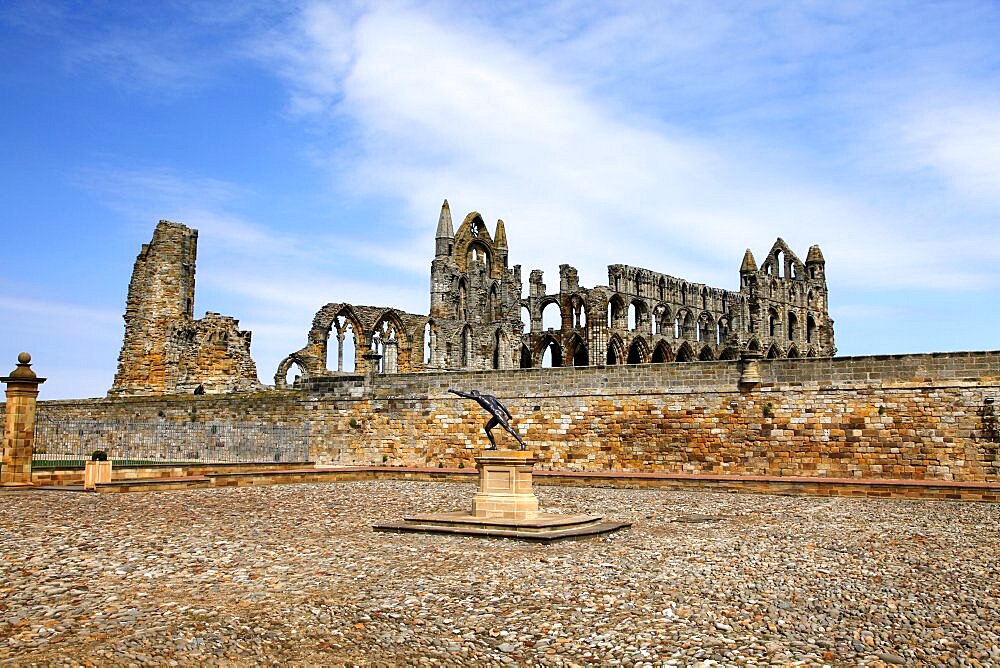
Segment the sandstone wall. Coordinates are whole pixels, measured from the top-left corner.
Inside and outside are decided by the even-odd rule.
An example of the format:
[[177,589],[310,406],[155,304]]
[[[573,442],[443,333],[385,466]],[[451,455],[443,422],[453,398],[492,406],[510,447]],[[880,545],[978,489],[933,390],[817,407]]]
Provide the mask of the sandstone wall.
[[[314,457],[323,464],[469,466],[486,440],[480,429],[488,416],[472,403],[447,393],[448,388],[476,389],[498,395],[516,416],[514,422],[539,458],[541,467],[558,469],[982,481],[1000,481],[1000,457],[991,400],[1000,395],[1000,352],[983,352],[820,359],[765,360],[760,363],[763,385],[749,392],[738,391],[738,363],[725,361],[646,365],[504,371],[403,374],[376,377],[369,383],[361,375],[319,379],[301,389],[209,396],[134,397],[42,402],[38,412],[45,418],[103,418],[149,420],[245,421],[310,425]],[[502,446],[514,442],[498,428],[494,432]]]

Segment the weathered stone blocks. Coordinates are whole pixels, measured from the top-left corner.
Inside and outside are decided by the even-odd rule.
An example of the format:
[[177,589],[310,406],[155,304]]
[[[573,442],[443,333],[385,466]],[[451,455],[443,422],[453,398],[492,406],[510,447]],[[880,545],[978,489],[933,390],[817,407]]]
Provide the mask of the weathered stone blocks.
[[[350,375],[310,388],[224,396],[174,396],[41,402],[38,408],[49,418],[94,418],[150,420],[260,421],[278,424],[308,424],[314,457],[321,464],[471,467],[485,443],[478,414],[445,390],[451,386],[474,387],[499,397],[514,413],[513,421],[538,459],[537,468],[588,471],[655,471],[667,473],[816,476],[858,478],[998,481],[1000,458],[988,402],[1000,395],[1000,352],[896,356],[897,364],[877,365],[869,358],[760,361],[762,385],[752,392],[738,391],[739,363],[723,361],[607,368],[402,374],[377,376],[370,382]],[[789,365],[817,381],[811,387],[790,381]],[[652,387],[636,390],[637,384],[649,380]],[[943,378],[942,370],[955,371],[953,379]]]
[[109,396],[155,395],[202,391],[210,394],[261,389],[255,365],[250,355],[251,332],[240,330],[238,319],[210,312],[202,319],[194,319],[195,271],[198,232],[179,223],[160,221],[149,244],[144,244],[136,260],[128,291],[125,315],[125,334],[117,371]]

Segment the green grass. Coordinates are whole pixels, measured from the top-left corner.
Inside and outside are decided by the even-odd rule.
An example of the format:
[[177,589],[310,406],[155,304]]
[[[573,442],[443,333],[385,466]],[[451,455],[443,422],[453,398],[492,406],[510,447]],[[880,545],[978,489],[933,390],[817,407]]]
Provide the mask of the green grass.
[[59,460],[49,459],[44,460],[33,460],[32,465],[32,469],[47,468],[84,468],[84,464],[85,460],[81,459],[63,459]]

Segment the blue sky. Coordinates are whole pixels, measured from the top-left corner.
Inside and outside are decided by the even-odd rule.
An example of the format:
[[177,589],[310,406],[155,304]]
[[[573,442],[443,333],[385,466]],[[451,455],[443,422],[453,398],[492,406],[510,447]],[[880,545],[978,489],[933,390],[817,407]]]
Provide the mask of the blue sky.
[[458,219],[473,209],[506,223],[512,263],[545,270],[548,285],[557,285],[559,263],[575,265],[585,286],[606,283],[606,264],[632,264],[734,290],[744,248],[762,256],[779,235],[801,256],[816,242],[824,249],[840,355],[997,349],[1000,324],[1000,5],[994,2],[666,2],[563,2],[238,3],[15,2],[0,7],[0,124],[4,258],[0,281],[0,363],[12,367],[18,351],[32,352],[46,398],[101,396],[111,384],[123,332],[121,316],[134,257],[161,217],[200,229],[195,311],[231,314],[254,333],[252,350],[261,378],[269,383],[280,358],[302,346],[314,312],[328,301],[388,305],[426,314],[434,231],[441,200],[447,196]]

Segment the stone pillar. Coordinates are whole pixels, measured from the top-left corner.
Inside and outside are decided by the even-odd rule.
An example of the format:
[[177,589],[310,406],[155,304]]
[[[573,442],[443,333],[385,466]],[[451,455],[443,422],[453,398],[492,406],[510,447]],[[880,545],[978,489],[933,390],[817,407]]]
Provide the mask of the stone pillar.
[[30,367],[31,356],[25,352],[18,354],[18,365],[9,376],[0,378],[7,385],[3,451],[0,463],[0,486],[28,486],[32,484],[31,473],[38,388],[46,379],[37,377]]
[[375,377],[379,374],[380,361],[382,360],[382,355],[377,353],[366,353],[361,356],[365,362],[365,377],[369,383],[373,382]]
[[740,359],[741,371],[740,378],[738,382],[740,390],[751,390],[760,385],[762,380],[758,361],[762,358],[762,354],[757,352],[743,352]]
[[532,490],[532,472],[535,459],[531,452],[515,450],[502,451],[497,450],[476,458],[476,465],[479,472],[480,487],[473,500],[472,509],[472,516],[521,520],[535,518],[538,514],[538,501]]
[[[342,331],[338,331],[336,336],[338,344],[337,347],[337,372],[343,372],[344,369],[343,364],[343,360],[345,333]],[[329,356],[329,350],[327,354]]]

